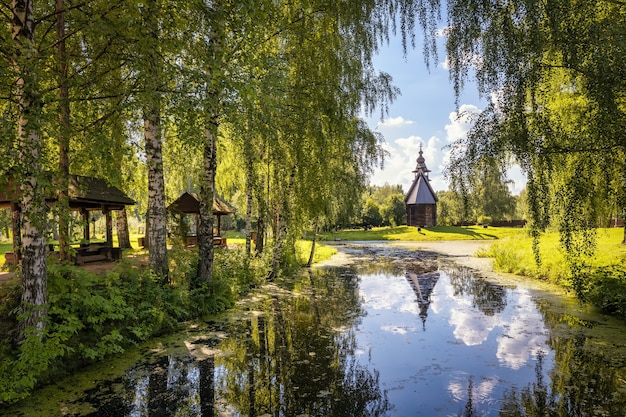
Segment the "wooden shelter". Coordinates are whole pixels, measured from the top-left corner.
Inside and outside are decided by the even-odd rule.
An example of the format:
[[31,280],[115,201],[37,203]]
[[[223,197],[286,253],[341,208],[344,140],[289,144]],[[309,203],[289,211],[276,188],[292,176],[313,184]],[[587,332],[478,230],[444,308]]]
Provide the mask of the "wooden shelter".
[[[84,221],[83,237],[85,241],[77,251],[75,261],[79,264],[86,262],[106,259],[110,260],[119,258],[119,248],[113,248],[112,224],[111,211],[124,209],[128,205],[134,205],[135,201],[131,199],[119,189],[107,183],[104,179],[84,176],[71,175],[69,185],[69,208],[80,212]],[[7,262],[18,263],[21,259],[21,209],[19,199],[19,188],[15,181],[9,180],[0,190],[0,208],[10,208],[12,212],[13,246],[13,251],[6,255]],[[90,221],[89,211],[100,211],[105,215],[106,223],[106,242],[102,244],[89,244],[90,236]],[[45,189],[46,199],[46,205],[51,206],[58,202],[55,191],[51,186]],[[47,173],[47,183],[52,184],[52,173]]]
[[405,198],[405,203],[408,226],[427,227],[435,226],[437,223],[437,198],[435,193],[430,184],[428,173],[431,172],[426,166],[421,146],[417,160],[417,164],[416,168],[413,172],[415,176],[414,180]]
[[[199,221],[200,203],[197,194],[195,193],[184,192],[181,196],[168,206],[168,211],[181,214],[191,214],[196,216],[196,223]],[[213,199],[213,215],[217,217],[217,227],[214,231],[214,244],[221,246],[226,246],[226,238],[221,237],[221,216],[233,214],[233,210],[229,208],[227,204],[215,197]],[[187,246],[193,246],[197,244],[197,236],[190,235],[185,237]]]

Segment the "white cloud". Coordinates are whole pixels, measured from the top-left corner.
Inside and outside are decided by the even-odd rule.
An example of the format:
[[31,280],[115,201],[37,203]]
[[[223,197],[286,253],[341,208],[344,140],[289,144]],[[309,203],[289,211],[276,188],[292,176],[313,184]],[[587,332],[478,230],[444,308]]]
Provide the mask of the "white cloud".
[[406,193],[415,175],[411,172],[415,169],[420,144],[425,142],[418,136],[396,138],[392,143],[386,142],[383,146],[389,153],[385,160],[384,166],[384,170],[377,170],[371,179],[370,183],[378,185],[383,185],[387,183],[392,185],[401,184]]
[[397,116],[399,117],[394,117],[385,119],[381,122],[378,123],[379,126],[396,127],[411,125],[415,123],[413,121],[404,119],[402,116]]
[[[408,120],[401,116],[388,119],[377,126],[384,126],[387,131],[383,131],[387,141],[382,145],[388,153],[385,161],[383,170],[377,169],[370,179],[370,184],[377,185],[382,185],[386,183],[392,185],[401,184],[405,193],[407,192],[414,178],[413,172],[421,145],[426,165],[432,171],[430,175],[432,188],[436,191],[448,189],[448,184],[443,175],[450,156],[450,150],[445,147],[465,137],[481,111],[475,104],[462,104],[457,111],[448,113],[449,122],[442,127],[446,135],[432,136],[427,140],[417,135],[400,136],[391,132],[390,128],[401,128],[404,133],[408,130],[415,130],[413,121]],[[510,187],[512,194],[518,194],[525,187],[526,179],[519,167],[515,166],[509,172],[509,176],[514,182]]]
[[517,307],[515,315],[511,316],[510,321],[502,323],[503,333],[497,339],[498,345],[497,356],[501,364],[512,369],[519,369],[527,364],[531,357],[536,356],[539,352],[544,350],[548,340],[546,334],[547,332],[544,326],[541,314],[534,306],[531,294],[527,290],[519,289],[519,297],[515,304]]
[[445,129],[447,134],[446,138],[448,143],[452,143],[467,136],[467,132],[471,129],[476,118],[480,112],[480,110],[477,106],[469,104],[464,104],[459,107],[458,112],[451,112],[449,115],[450,124],[445,125]]
[[[388,310],[395,309],[415,314],[419,314],[419,308],[412,298],[406,292],[407,283],[399,280],[394,280],[385,275],[363,275],[361,278],[360,293],[363,301],[363,305],[374,310]],[[389,331],[389,328],[383,330]]]

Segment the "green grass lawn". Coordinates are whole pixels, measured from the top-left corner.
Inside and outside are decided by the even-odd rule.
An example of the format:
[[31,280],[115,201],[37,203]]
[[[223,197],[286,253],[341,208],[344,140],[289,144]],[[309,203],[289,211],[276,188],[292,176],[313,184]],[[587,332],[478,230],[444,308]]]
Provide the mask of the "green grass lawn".
[[493,227],[471,226],[464,227],[446,226],[439,226],[423,228],[419,231],[416,227],[408,226],[398,226],[396,227],[382,227],[365,230],[356,229],[352,230],[344,230],[336,232],[328,232],[320,233],[319,239],[328,241],[337,240],[352,240],[356,241],[369,240],[389,240],[412,241],[460,240],[490,240],[501,239],[512,236],[525,235],[524,229],[520,228]]
[[[491,245],[488,250],[478,254],[479,256],[490,257],[494,259],[494,268],[500,271],[550,280],[554,282],[564,283],[562,281],[568,274],[564,253],[560,246],[559,236],[558,232],[551,231],[543,234],[540,239],[540,245],[541,265],[536,264],[532,250],[532,238],[524,234],[519,235],[512,239],[505,239]],[[626,245],[621,244],[623,237],[623,229],[619,228],[598,229],[596,247],[592,256],[582,258],[586,264],[594,268],[623,264],[626,260]]]
[[4,254],[11,251],[12,249],[12,243],[0,243],[0,269],[5,263],[5,258]]
[[[298,240],[296,243],[296,255],[299,263],[305,265],[308,261],[310,254],[311,246],[312,242],[309,240]],[[318,242],[316,246],[313,263],[316,263],[328,259],[338,251],[334,247],[326,246]],[[223,234],[227,239],[227,243],[230,245],[245,245],[245,235],[238,232],[230,231]]]

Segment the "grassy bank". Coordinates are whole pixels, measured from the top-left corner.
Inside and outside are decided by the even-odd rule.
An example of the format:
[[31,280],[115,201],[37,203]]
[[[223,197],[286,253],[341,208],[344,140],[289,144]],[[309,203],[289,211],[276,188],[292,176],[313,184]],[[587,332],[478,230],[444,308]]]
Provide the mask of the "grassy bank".
[[[255,257],[248,259],[243,248],[245,240],[233,235],[228,250],[215,250],[213,281],[198,288],[191,288],[190,283],[195,275],[198,259],[197,250],[175,247],[169,252],[171,285],[164,286],[147,268],[147,251],[140,249],[126,251],[121,261],[111,270],[95,274],[78,267],[50,262],[48,266],[48,318],[43,338],[33,334],[20,343],[16,342],[21,287],[18,276],[0,285],[0,332],[4,337],[0,339],[0,411],[3,403],[10,403],[28,396],[32,389],[89,364],[123,351],[128,347],[154,337],[175,331],[183,322],[209,316],[231,308],[238,299],[252,288],[264,283],[269,271],[269,259]],[[301,241],[296,244],[296,258],[292,268],[296,268],[308,261],[311,242]],[[314,263],[329,258],[337,250],[318,244]],[[4,250],[10,250],[10,245],[5,245]]]
[[179,249],[170,250],[170,275],[171,285],[163,286],[160,280],[145,267],[145,250],[128,254],[112,270],[96,275],[76,266],[50,263],[48,267],[48,312],[45,333],[41,336],[34,333],[18,344],[16,338],[20,285],[17,279],[0,285],[0,329],[5,337],[0,340],[0,406],[28,396],[33,388],[51,381],[78,368],[123,351],[130,346],[177,329],[181,323],[228,309],[251,288],[261,283],[267,275],[267,262],[259,257],[249,261],[241,249],[235,248],[227,251],[216,251],[213,280],[197,288],[191,288],[190,283],[195,275],[198,256],[196,251]]
[[623,229],[618,228],[598,229],[595,251],[590,256],[582,255],[577,258],[578,275],[573,274],[566,260],[566,255],[560,247],[558,232],[549,232],[542,235],[540,241],[541,262],[537,265],[532,252],[532,239],[525,234],[495,242],[487,249],[477,254],[477,256],[494,258],[494,270],[550,281],[572,291],[576,290],[578,296],[584,301],[588,301],[605,312],[626,319],[626,245],[622,245]]
[[[532,238],[525,234],[521,234],[512,239],[506,239],[493,243],[487,251],[477,254],[479,256],[490,257],[494,259],[494,268],[501,271],[537,278],[544,279],[563,285],[567,285],[566,259],[559,243],[559,236],[557,232],[549,232],[542,235],[540,242],[541,264],[537,266],[532,251]],[[626,246],[621,244],[623,236],[623,230],[618,228],[611,228],[607,229],[599,229],[597,233],[597,245],[593,256],[582,257],[585,264],[595,268],[606,267],[624,262],[626,258]]]
[[356,241],[371,240],[427,241],[448,240],[489,240],[502,239],[506,237],[516,236],[525,234],[522,228],[493,227],[471,226],[464,227],[446,226],[439,226],[417,229],[419,228],[408,226],[398,226],[396,227],[385,227],[373,228],[369,230],[357,229],[320,233],[319,239],[323,241],[342,240],[352,240]]

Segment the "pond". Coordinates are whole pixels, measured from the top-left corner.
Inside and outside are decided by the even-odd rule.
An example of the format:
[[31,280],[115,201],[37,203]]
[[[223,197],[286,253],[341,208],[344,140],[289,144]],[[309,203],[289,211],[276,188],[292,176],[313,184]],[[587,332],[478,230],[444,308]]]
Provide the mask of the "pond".
[[353,262],[347,266],[312,269],[264,287],[240,303],[236,310],[209,322],[192,325],[184,332],[153,342],[67,378],[36,393],[30,400],[0,413],[15,416],[363,416],[620,416],[626,411],[625,368],[626,327],[606,317],[586,312],[566,297],[559,299],[516,282],[487,280],[430,252],[381,246],[349,247]]

